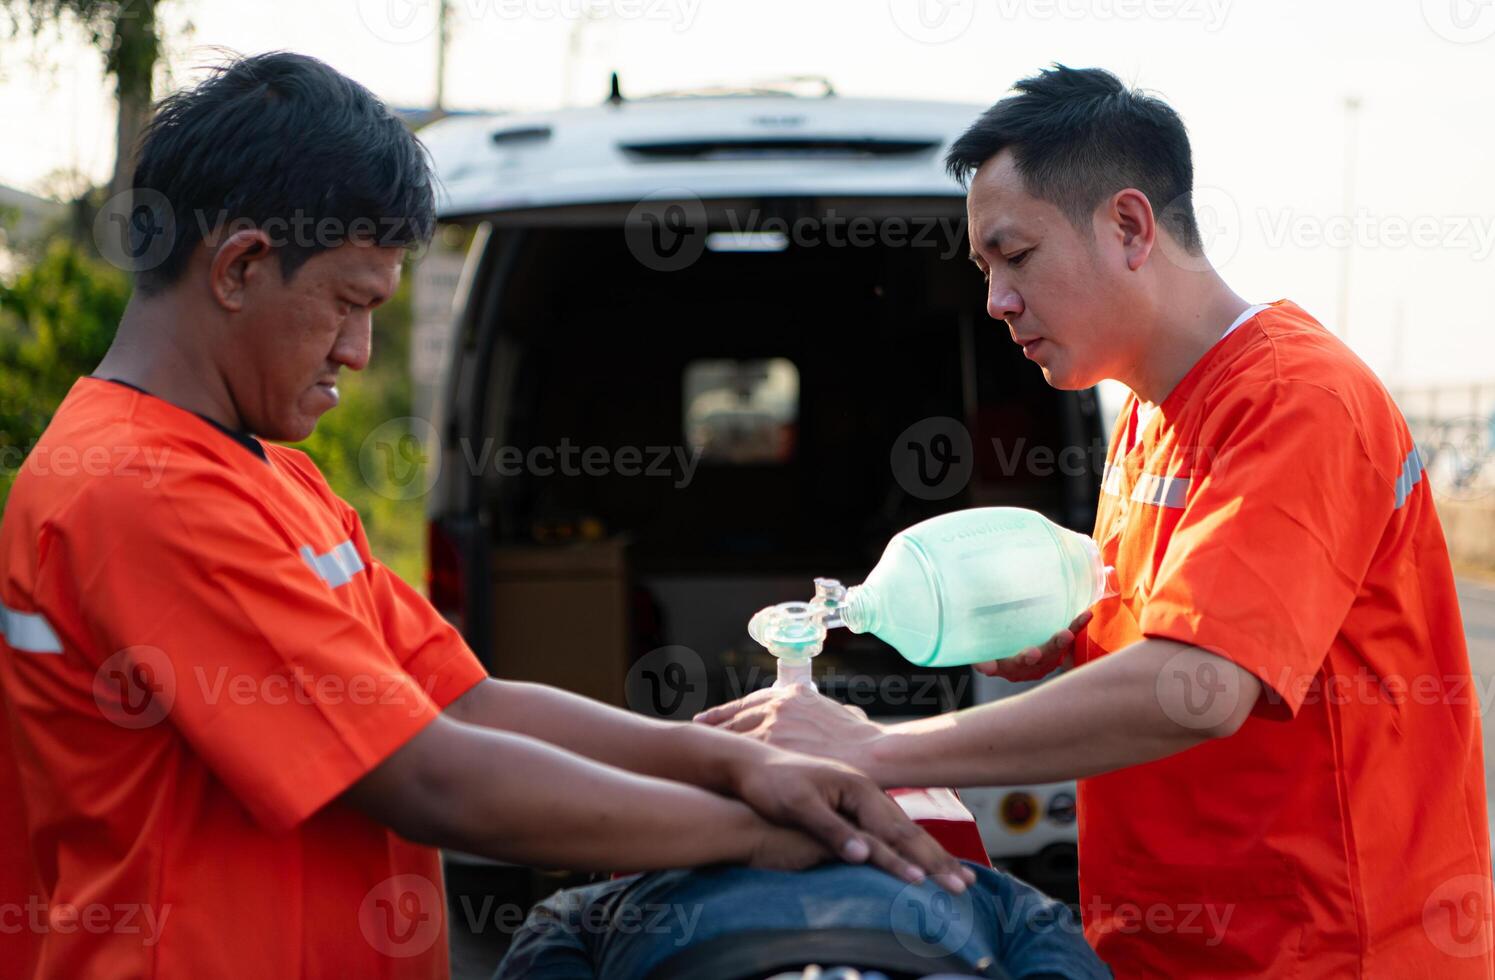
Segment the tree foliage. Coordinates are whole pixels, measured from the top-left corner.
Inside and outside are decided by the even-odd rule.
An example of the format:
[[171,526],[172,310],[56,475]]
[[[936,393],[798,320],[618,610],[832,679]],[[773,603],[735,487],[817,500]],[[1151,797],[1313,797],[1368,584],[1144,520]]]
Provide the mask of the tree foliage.
[[154,70],[162,55],[162,40],[156,15],[159,0],[0,0],[0,4],[9,14],[12,37],[25,28],[36,37],[49,27],[75,22],[88,36],[91,44],[103,53],[105,73],[115,80],[118,105],[116,128],[116,162],[109,192],[116,195],[127,189],[133,172],[136,143],[151,113]]
[[125,274],[97,259],[65,237],[51,239],[35,263],[23,268],[11,283],[0,282],[0,502],[5,498],[23,459],[78,376],[91,373],[111,343],[129,296],[129,284]]

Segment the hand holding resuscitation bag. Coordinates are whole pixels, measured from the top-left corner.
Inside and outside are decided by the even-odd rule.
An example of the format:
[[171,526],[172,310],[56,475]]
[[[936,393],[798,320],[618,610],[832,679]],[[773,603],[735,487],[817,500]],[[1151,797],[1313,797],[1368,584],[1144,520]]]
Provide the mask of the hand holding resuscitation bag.
[[1003,659],[1046,641],[1096,601],[1114,594],[1114,570],[1104,564],[1092,538],[1060,527],[1036,512],[1019,508],[989,507],[951,512],[916,524],[895,535],[864,583],[847,588],[834,579],[816,579],[816,596],[810,603],[784,603],[761,610],[748,622],[750,635],[780,658],[780,683],[791,683],[808,674],[810,659],[821,651],[827,628],[843,626],[855,633],[873,633],[920,667],[946,667]]

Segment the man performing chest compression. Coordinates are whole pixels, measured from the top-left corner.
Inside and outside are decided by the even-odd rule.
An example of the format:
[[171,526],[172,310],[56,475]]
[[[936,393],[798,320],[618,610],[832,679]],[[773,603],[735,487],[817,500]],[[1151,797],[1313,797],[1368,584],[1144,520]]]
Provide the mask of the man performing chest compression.
[[625,871],[729,862],[800,869],[834,857],[960,890],[973,878],[861,773],[690,725],[655,722],[547,687],[491,680],[456,631],[371,554],[357,512],[336,496],[306,454],[269,441],[302,441],[337,402],[340,371],[360,371],[371,358],[372,310],[395,291],[407,247],[430,238],[435,210],[430,165],[418,140],[367,90],[313,58],[278,52],[235,61],[162,105],[140,149],[131,229],[139,258],[135,291],[104,362],[71,390],[16,479],[0,527],[0,829],[7,855],[0,867],[0,970],[5,976],[198,978],[447,977],[445,914],[438,846],[541,867]]

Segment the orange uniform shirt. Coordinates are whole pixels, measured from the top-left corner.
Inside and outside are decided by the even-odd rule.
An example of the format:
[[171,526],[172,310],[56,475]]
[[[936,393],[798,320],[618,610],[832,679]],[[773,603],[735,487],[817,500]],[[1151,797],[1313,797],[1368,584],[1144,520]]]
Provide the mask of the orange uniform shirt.
[[[1079,798],[1080,882],[1087,937],[1120,977],[1492,977],[1491,872],[1480,720],[1446,545],[1412,437],[1394,403],[1367,367],[1299,307],[1280,300],[1211,348],[1165,400],[1126,453],[1132,398],[1123,410],[1110,449],[1094,536],[1120,575],[1120,595],[1099,604],[1076,653],[1082,664],[1150,636],[1180,640],[1223,656],[1261,679],[1263,695],[1239,732],[1156,762],[1081,781]],[[1199,671],[1182,700],[1160,701],[1175,721],[1202,728],[1225,718],[1234,689],[1216,672]]]
[[190,412],[117,383],[79,379],[22,468],[0,524],[0,682],[6,723],[0,772],[0,824],[8,859],[0,865],[0,974],[33,961],[36,976],[191,978],[447,977],[445,909],[438,852],[403,840],[335,799],[486,675],[456,632],[423,599],[372,557],[356,511],[337,498],[303,452],[240,440]]

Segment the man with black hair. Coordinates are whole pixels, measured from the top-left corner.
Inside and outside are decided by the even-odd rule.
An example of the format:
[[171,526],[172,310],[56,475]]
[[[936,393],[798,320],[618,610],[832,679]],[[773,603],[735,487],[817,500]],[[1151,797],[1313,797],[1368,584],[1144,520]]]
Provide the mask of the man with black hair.
[[7,716],[0,755],[0,831],[11,854],[0,881],[5,976],[206,978],[445,977],[447,958],[438,846],[544,867],[622,871],[729,862],[794,869],[835,857],[959,891],[974,878],[859,772],[695,726],[656,722],[549,688],[490,680],[458,633],[372,555],[357,513],[334,494],[307,455],[272,442],[302,440],[337,402],[340,371],[360,371],[371,358],[371,311],[394,293],[407,247],[427,240],[435,221],[430,171],[421,144],[366,90],[315,59],[282,52],[238,60],[164,102],[141,147],[130,223],[138,285],[103,363],[73,387],[16,479],[0,527],[0,688]]
[[1494,976],[1490,857],[1480,720],[1446,545],[1410,430],[1380,382],[1348,348],[1290,300],[1254,305],[1233,292],[1205,258],[1191,203],[1193,173],[1187,133],[1174,110],[1103,71],[1057,67],[1021,81],[950,146],[947,167],[967,188],[971,258],[986,277],[986,308],[1056,388],[1081,389],[1113,377],[1132,389],[1112,435],[1094,533],[1122,588],[1041,647],[983,668],[1010,680],[1036,680],[1062,664],[1076,665],[1047,685],[958,714],[883,727],[809,692],[762,692],[702,714],[702,721],[850,763],[887,785],[1014,785],[1079,778],[1080,903],[1088,940],[1120,977]]

